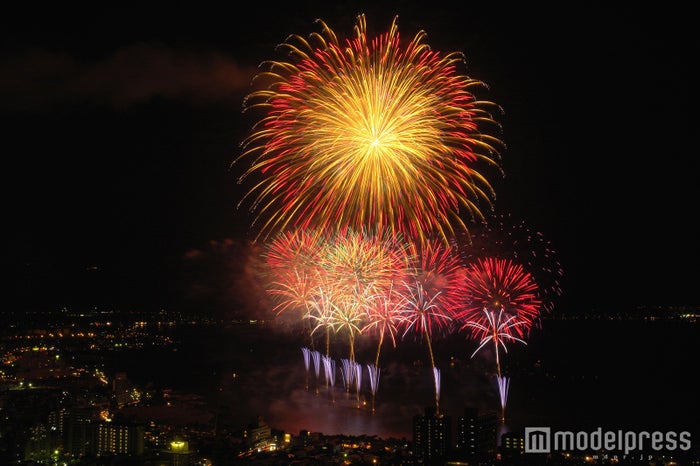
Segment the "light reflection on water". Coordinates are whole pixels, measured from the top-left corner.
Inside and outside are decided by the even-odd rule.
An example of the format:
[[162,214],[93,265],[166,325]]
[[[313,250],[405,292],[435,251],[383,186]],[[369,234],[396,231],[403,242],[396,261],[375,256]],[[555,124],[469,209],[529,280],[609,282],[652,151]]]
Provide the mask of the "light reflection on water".
[[[358,408],[355,392],[347,394],[338,373],[333,394],[326,389],[324,379],[317,382],[313,371],[306,373],[299,340],[267,331],[238,333],[234,330],[218,328],[214,331],[197,329],[184,336],[179,351],[151,357],[139,357],[128,372],[161,383],[204,394],[218,409],[225,408],[234,422],[243,426],[260,416],[273,427],[294,433],[304,430],[329,434],[373,435],[412,439],[412,418],[434,404],[434,385],[425,345],[403,342],[396,348],[383,348],[380,365],[382,369],[373,415],[366,368],[363,377],[362,399],[367,403]],[[698,405],[689,402],[694,396],[692,385],[681,380],[690,368],[688,362],[700,349],[696,326],[632,322],[545,322],[542,330],[524,345],[513,347],[503,357],[503,368],[512,377],[506,412],[507,424],[513,428],[529,425],[558,425],[571,429],[604,426],[619,428],[629,426],[655,430],[670,426],[678,429],[698,416]],[[436,340],[433,345],[438,366],[442,372],[440,407],[454,422],[467,406],[477,407],[481,412],[498,410],[499,404],[491,353],[483,351],[473,359],[469,359],[474,347],[462,339]],[[358,362],[372,361],[376,349],[372,344],[359,341],[356,350]],[[330,349],[337,359],[345,356],[346,348],[340,343]]]

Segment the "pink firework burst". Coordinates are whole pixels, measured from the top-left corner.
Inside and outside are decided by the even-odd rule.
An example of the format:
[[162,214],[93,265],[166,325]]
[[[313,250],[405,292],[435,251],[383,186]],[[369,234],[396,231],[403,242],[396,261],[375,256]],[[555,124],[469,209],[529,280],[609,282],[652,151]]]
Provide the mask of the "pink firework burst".
[[263,256],[268,272],[268,280],[266,288],[269,294],[276,302],[275,310],[277,315],[289,309],[297,309],[303,314],[308,313],[311,296],[316,286],[320,272],[319,263],[319,253],[323,244],[320,238],[316,233],[304,230],[296,230],[281,233],[266,245]]

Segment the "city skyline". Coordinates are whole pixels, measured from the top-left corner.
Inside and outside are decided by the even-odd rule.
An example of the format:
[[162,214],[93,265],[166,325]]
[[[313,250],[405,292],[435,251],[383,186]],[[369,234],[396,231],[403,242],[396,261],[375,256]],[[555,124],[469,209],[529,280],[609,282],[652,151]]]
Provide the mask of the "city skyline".
[[[322,436],[342,435],[362,438],[403,439],[404,449],[417,455],[422,440],[415,438],[416,416],[434,416],[428,363],[420,342],[401,341],[396,349],[388,349],[381,365],[383,374],[375,412],[369,409],[369,381],[364,382],[362,407],[356,406],[354,393],[346,391],[340,381],[332,393],[324,384],[324,372],[307,377],[299,345],[306,339],[271,322],[200,322],[188,315],[166,312],[139,314],[118,322],[111,313],[96,311],[79,316],[67,312],[54,318],[50,325],[27,327],[22,319],[3,332],[3,369],[0,373],[0,410],[16,421],[5,425],[5,439],[28,439],[29,434],[17,426],[32,427],[31,439],[40,434],[41,420],[37,415],[59,400],[57,411],[87,416],[88,410],[74,410],[89,403],[96,428],[111,421],[114,425],[145,424],[146,447],[142,459],[152,458],[162,443],[184,435],[194,441],[196,455],[210,456],[212,435],[235,442],[248,422],[263,418],[270,427],[302,438],[304,430]],[[465,453],[459,418],[474,413],[488,430],[483,440],[491,449],[481,452],[493,458],[497,451],[493,446],[502,433],[510,432],[517,440],[524,426],[550,426],[553,430],[591,432],[600,429],[633,432],[689,432],[691,442],[696,434],[692,384],[675,384],[673,397],[667,396],[668,382],[686,370],[686,361],[677,355],[697,352],[696,321],[680,310],[673,319],[660,309],[657,314],[619,319],[547,320],[527,346],[516,347],[504,357],[505,369],[516,384],[505,422],[499,419],[492,355],[481,351],[475,359],[468,356],[477,342],[456,338],[435,339],[436,362],[443,371],[443,413],[454,438],[441,447],[458,456]],[[365,361],[373,355],[372,341],[358,341],[357,361]],[[614,337],[624,330],[635,334],[639,341],[634,345]],[[347,350],[342,341],[335,341],[331,355],[341,358]],[[64,443],[65,459],[84,447]],[[9,441],[2,444],[2,453],[22,454]],[[682,464],[697,451],[677,452]],[[516,450],[510,452],[526,462],[535,459]],[[656,338],[669,343],[661,348],[648,344]],[[40,442],[27,446],[39,455]],[[245,441],[227,452],[237,451],[249,444]],[[590,344],[591,334],[604,344]],[[24,400],[43,400],[31,407]],[[229,464],[222,457],[214,464]],[[238,345],[225,345],[234,338]]]

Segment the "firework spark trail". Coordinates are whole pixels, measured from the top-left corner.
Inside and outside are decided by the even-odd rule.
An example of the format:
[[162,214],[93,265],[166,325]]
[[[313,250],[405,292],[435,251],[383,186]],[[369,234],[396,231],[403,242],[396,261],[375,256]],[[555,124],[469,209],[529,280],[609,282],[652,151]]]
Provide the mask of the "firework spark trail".
[[436,398],[438,401],[440,397],[441,383],[441,373],[439,369],[435,367],[433,367],[433,371],[435,387],[436,394]]
[[262,111],[262,115],[243,142],[241,155],[233,161],[253,159],[239,179],[239,184],[255,173],[265,175],[250,188],[239,204],[251,201],[251,211],[258,211],[254,223],[260,223],[258,237],[291,227],[321,226],[326,232],[369,225],[422,240],[428,232],[447,238],[457,229],[467,230],[462,213],[481,219],[480,202],[491,207],[495,194],[482,169],[493,169],[501,176],[500,151],[505,145],[493,133],[501,130],[491,112],[503,112],[497,104],[477,98],[476,91],[489,89],[485,83],[465,75],[460,69],[465,64],[464,54],[436,52],[425,41],[427,34],[422,30],[408,43],[400,41],[396,17],[387,32],[376,38],[368,38],[365,15],[358,15],[353,38],[340,41],[330,27],[320,20],[321,32],[312,34],[313,42],[294,33],[278,49],[287,53],[285,61],[268,60],[254,81],[261,89],[252,91],[244,100],[244,111]]
[[475,321],[467,322],[463,328],[470,328],[475,335],[480,336],[481,339],[478,347],[472,354],[472,358],[484,347],[489,343],[493,342],[495,351],[497,378],[501,403],[501,420],[505,423],[505,409],[507,398],[507,394],[510,382],[508,378],[503,376],[501,372],[501,368],[499,350],[501,347],[507,354],[508,350],[506,342],[518,342],[523,344],[527,344],[524,340],[514,335],[514,329],[522,325],[527,325],[527,322],[517,320],[517,315],[505,316],[503,309],[499,310],[497,314],[495,312],[484,309],[488,326]]
[[330,381],[331,374],[330,373],[330,363],[332,360],[329,356],[325,355],[322,355],[321,358],[324,369],[324,373],[326,381],[326,384],[329,385]]
[[303,358],[306,371],[306,389],[308,390],[309,375],[310,363],[310,349],[307,347],[302,347],[301,349],[303,354]]
[[310,349],[307,347],[303,347],[301,348],[303,355],[304,362],[306,370],[307,371],[309,371],[310,365]]
[[346,302],[344,306],[340,307],[335,307],[330,325],[336,334],[342,331],[346,332],[348,337],[349,351],[349,358],[353,363],[355,359],[354,344],[356,336],[360,331],[364,314],[356,303]]
[[497,379],[500,398],[501,404],[501,419],[503,423],[505,420],[505,411],[507,402],[507,398],[510,384],[510,380],[508,377],[504,377],[498,376]]
[[330,335],[331,329],[335,322],[335,314],[336,308],[331,295],[333,291],[329,286],[325,285],[325,280],[323,284],[319,284],[316,289],[309,311],[304,317],[313,322],[310,334],[312,337],[318,330],[323,329],[325,333],[325,353],[328,357],[330,353]]
[[366,367],[367,367],[370,384],[370,388],[373,399],[372,400],[372,409],[374,412],[374,398],[377,392],[381,373],[381,369],[375,365],[367,364]]
[[341,361],[341,374],[343,377],[343,381],[346,392],[349,392],[354,381],[354,368],[353,363],[350,359],[342,358]]
[[[404,337],[412,330],[425,339],[427,345],[431,363],[431,369],[436,369],[431,340],[431,333],[434,326],[437,327],[441,326],[452,320],[451,316],[442,312],[439,308],[436,302],[439,296],[439,292],[432,296],[428,296],[420,282],[416,282],[411,284],[405,283],[406,295],[405,295],[407,306],[404,310],[405,320],[405,330],[402,337]],[[439,413],[439,388],[436,378],[435,395],[436,413]]]
[[335,387],[336,377],[336,361],[330,358],[327,358],[328,362],[328,367],[326,368],[331,388]]
[[377,294],[372,300],[374,304],[367,311],[367,324],[361,329],[360,333],[367,334],[377,333],[379,338],[375,355],[374,366],[378,366],[379,362],[380,352],[386,335],[388,335],[394,348],[396,348],[396,336],[399,331],[399,327],[403,324],[404,320],[403,310],[405,306],[404,298],[401,294],[395,291],[392,283],[384,293]]
[[517,320],[517,316],[513,315],[506,317],[502,309],[497,313],[484,309],[483,311],[486,316],[488,324],[484,326],[481,322],[473,321],[467,322],[462,328],[471,328],[475,335],[480,336],[480,341],[478,347],[471,355],[472,359],[484,346],[493,341],[496,360],[497,376],[502,377],[501,371],[499,351],[501,347],[507,353],[508,349],[505,342],[518,342],[523,344],[527,344],[524,340],[514,335],[514,331],[519,327],[527,324],[526,322]]
[[317,393],[318,391],[318,385],[320,378],[320,363],[321,353],[318,351],[312,351],[311,353],[314,365],[314,369],[317,383]]
[[379,377],[382,371],[381,369],[376,366],[372,364],[367,364],[367,372],[369,375],[369,381],[370,389],[373,393],[377,393],[377,389],[379,388]]
[[331,358],[329,356],[323,355],[322,360],[324,368],[324,372],[326,380],[326,387],[329,388],[334,399],[333,389],[335,384],[335,374],[336,368],[335,361]]
[[353,363],[355,375],[354,376],[354,380],[356,388],[357,406],[359,409],[360,405],[360,396],[362,381],[362,375],[363,369],[361,364],[355,362]]

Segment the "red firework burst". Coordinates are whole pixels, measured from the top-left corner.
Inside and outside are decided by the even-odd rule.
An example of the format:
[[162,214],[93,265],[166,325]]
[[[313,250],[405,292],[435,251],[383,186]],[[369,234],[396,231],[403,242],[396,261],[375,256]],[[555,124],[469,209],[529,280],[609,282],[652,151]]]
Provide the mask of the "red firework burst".
[[[470,329],[487,328],[491,326],[488,320],[489,314],[502,315],[505,320],[511,318],[519,324],[508,328],[519,337],[524,337],[539,316],[542,303],[538,296],[538,286],[531,274],[525,271],[523,266],[508,259],[490,258],[483,258],[478,260],[467,267],[465,273],[465,283],[466,301],[462,311],[458,313],[457,318],[463,324],[461,329]],[[481,334],[475,336],[480,338]]]
[[563,269],[558,259],[556,249],[543,232],[534,229],[523,220],[519,220],[509,214],[494,214],[482,222],[470,227],[469,235],[461,249],[461,254],[465,263],[469,264],[480,258],[492,258],[507,259],[522,265],[523,269],[535,278],[538,288],[538,296],[541,301],[541,310],[549,313],[554,309],[557,299],[562,293],[560,280],[564,273]]

